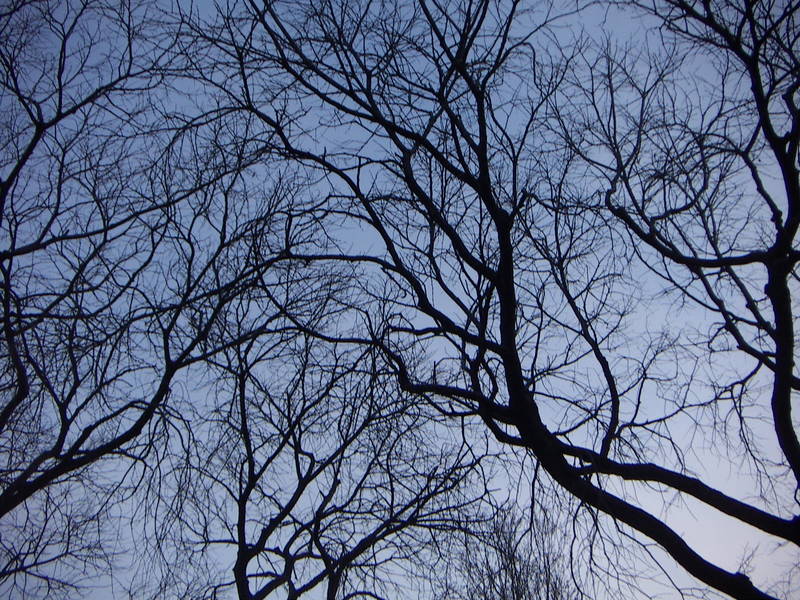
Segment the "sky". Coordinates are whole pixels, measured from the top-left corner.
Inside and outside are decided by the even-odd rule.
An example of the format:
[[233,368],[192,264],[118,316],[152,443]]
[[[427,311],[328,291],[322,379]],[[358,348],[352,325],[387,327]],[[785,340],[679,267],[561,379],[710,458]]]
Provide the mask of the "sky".
[[[693,502],[665,504],[665,495],[643,490],[637,494],[641,504],[664,516],[673,528],[703,554],[727,569],[736,570],[749,551],[754,550],[750,574],[756,582],[767,582],[793,565],[797,555],[796,551],[776,548],[774,541]],[[573,38],[575,29],[570,29],[568,24],[581,29],[599,44],[609,35],[615,42],[634,48],[657,42],[657,34],[648,31],[649,22],[633,18],[623,11],[593,7],[576,16],[556,34],[562,42]],[[756,488],[754,480],[745,472],[736,470],[736,457],[727,462],[719,461],[712,440],[706,448],[694,445],[687,436],[686,443],[692,450],[692,463],[705,479],[716,483],[733,495],[745,499]],[[338,230],[337,235],[340,240],[351,244],[350,248],[362,251],[381,252],[375,233],[354,228]],[[187,90],[178,85],[173,93],[164,98],[165,105],[174,110],[185,110],[192,104],[202,107],[205,99],[201,94],[187,96]],[[675,319],[666,303],[660,311],[650,311],[649,316],[657,326]],[[702,325],[703,315],[687,309],[680,317],[681,325],[687,327]],[[325,140],[333,147],[360,141],[356,133],[353,138],[344,139],[346,128],[331,127],[342,138]],[[184,382],[189,395],[211,394],[209,390],[195,381]],[[715,369],[729,368],[735,371],[745,368],[743,363],[709,365],[707,375],[712,378]],[[668,557],[663,559],[668,574],[681,581],[685,578],[681,570],[671,565]],[[108,597],[109,589],[100,581],[91,598]],[[202,15],[213,11],[211,3],[197,3],[194,8]],[[502,497],[511,486],[511,481],[503,486],[504,475],[500,474],[496,480]],[[704,67],[711,76],[710,67],[698,59],[698,64],[689,65],[702,76]],[[656,278],[644,274],[642,282],[655,286]],[[453,304],[439,297],[437,301],[443,306],[452,309]],[[643,320],[640,325],[643,336],[651,326]],[[766,428],[756,433],[767,438],[772,433]],[[120,531],[121,546],[129,534]],[[313,189],[320,189],[328,182],[321,180]],[[255,168],[255,178],[259,177],[259,169],[270,169],[265,166]],[[523,491],[519,500],[524,504],[527,500]],[[134,522],[132,539],[138,534]],[[645,593],[651,584],[644,583]],[[676,436],[682,436],[681,431],[674,431]],[[702,396],[703,389],[694,392]]]

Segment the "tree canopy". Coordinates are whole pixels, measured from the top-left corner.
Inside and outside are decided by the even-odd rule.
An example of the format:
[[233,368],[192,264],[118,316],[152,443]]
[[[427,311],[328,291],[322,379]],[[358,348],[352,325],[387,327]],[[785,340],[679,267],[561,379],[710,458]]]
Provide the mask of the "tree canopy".
[[[499,584],[513,569],[511,597],[535,597],[524,581],[558,568],[553,597],[653,596],[666,585],[687,597],[786,598],[797,592],[800,536],[800,459],[796,320],[800,221],[800,6],[790,1],[615,0],[567,3],[502,0],[271,0],[197,6],[189,3],[14,0],[0,9],[2,161],[0,165],[0,297],[3,315],[0,387],[0,588],[19,595],[77,594],[84,573],[111,578],[124,594],[159,597],[385,598],[401,595],[480,593],[434,582],[447,540],[466,538],[466,554],[483,547],[485,560],[463,560],[470,575]],[[543,522],[565,539],[559,554],[539,538],[537,565],[518,558],[521,527]],[[735,559],[707,548],[721,527],[748,532]],[[508,500],[524,505],[527,517],[503,517]]]

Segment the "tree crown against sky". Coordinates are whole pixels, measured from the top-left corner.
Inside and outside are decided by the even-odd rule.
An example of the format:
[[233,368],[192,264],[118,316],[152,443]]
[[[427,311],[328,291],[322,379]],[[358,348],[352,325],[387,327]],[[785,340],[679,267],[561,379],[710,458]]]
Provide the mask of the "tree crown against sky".
[[[173,566],[214,556],[211,546],[236,549],[232,571],[207,589],[235,589],[240,599],[324,589],[329,596],[381,594],[392,563],[411,565],[447,526],[467,529],[490,479],[482,469],[485,434],[496,451],[520,457],[539,511],[549,501],[573,521],[572,558],[633,592],[658,564],[685,594],[774,599],[791,595],[800,535],[796,347],[799,110],[798,7],[790,2],[613,2],[570,5],[515,2],[253,2],[223,6],[12,3],[3,16],[4,106],[8,105],[3,179],[4,421],[4,522],[22,535],[37,530],[35,546],[6,545],[6,582],[70,588],[69,573],[46,566],[113,563],[104,535],[53,536],[54,514],[98,532],[112,519],[107,509],[144,496],[152,544]],[[708,549],[718,523],[730,523],[760,537],[748,561]],[[102,471],[101,503],[87,503],[83,490]],[[711,516],[708,527],[685,521],[689,508]],[[122,46],[100,35],[112,30],[131,42]],[[776,547],[787,563],[765,566]],[[31,62],[49,65],[32,77],[24,67]]]

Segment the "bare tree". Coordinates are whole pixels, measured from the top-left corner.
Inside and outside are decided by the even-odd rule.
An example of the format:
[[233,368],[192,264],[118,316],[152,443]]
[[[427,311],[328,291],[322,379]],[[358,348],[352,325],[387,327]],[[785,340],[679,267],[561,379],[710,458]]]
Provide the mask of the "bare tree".
[[[481,419],[498,440],[533,455],[540,484],[552,483],[577,500],[577,514],[594,528],[597,544],[633,538],[647,551],[649,540],[704,586],[736,598],[774,598],[770,581],[753,582],[746,573],[728,570],[698,551],[674,527],[670,505],[692,500],[796,550],[799,541],[797,433],[790,406],[797,387],[793,289],[796,285],[797,174],[797,7],[794,3],[658,2],[641,6],[665,24],[657,48],[635,55],[574,37],[558,28],[559,15],[547,4],[528,9],[523,2],[253,2],[196,29],[225,84],[221,99],[231,116],[257,119],[289,156],[326,176],[329,185],[326,230],[337,242],[337,252],[291,253],[294,258],[355,266],[367,301],[349,307],[349,319],[363,328],[345,339],[379,349],[391,363],[402,388],[447,415]],[[737,471],[744,456],[753,470],[748,491],[734,491],[703,467],[711,454]],[[292,319],[298,329],[324,339],[341,339],[299,316]],[[369,231],[361,244],[344,234],[356,226]],[[697,69],[697,60],[711,60],[711,68]],[[662,510],[652,511],[652,497],[662,501]]]
[[0,15],[0,68],[2,72],[2,174],[0,189],[2,340],[0,380],[0,591],[13,597],[73,597],[96,576],[108,573],[120,553],[131,551],[118,543],[118,524],[146,466],[160,459],[183,398],[182,375],[191,366],[260,335],[274,334],[276,309],[249,316],[228,336],[224,309],[238,297],[264,284],[295,231],[290,223],[290,198],[277,175],[264,180],[259,200],[242,203],[232,194],[254,160],[246,143],[214,134],[215,154],[186,122],[174,122],[159,109],[167,91],[169,40],[156,5],[124,2],[22,2],[5,4]]
[[[676,525],[677,506],[699,505],[797,555],[800,538],[800,444],[792,408],[800,385],[796,369],[797,230],[800,225],[798,10],[796,2],[652,0],[602,3],[634,11],[654,30],[627,46],[576,34],[566,27],[582,6],[514,1],[252,0],[199,13],[192,7],[123,2],[13,0],[0,8],[1,135],[0,194],[2,341],[0,376],[0,589],[13,595],[71,595],[84,577],[112,568],[119,512],[135,506],[173,574],[188,562],[213,563],[217,546],[236,553],[227,582],[188,582],[184,591],[208,596],[234,588],[242,599],[325,589],[329,597],[382,596],[386,570],[410,562],[474,498],[464,488],[483,448],[474,424],[528,461],[536,498],[559,498],[574,520],[574,557],[618,580],[631,575],[620,558],[636,547],[670,572],[669,558],[704,587],[683,593],[765,599],[792,594],[790,572],[782,584],[709,556]],[[734,487],[705,463],[711,458],[743,477]]]
[[[100,482],[83,474],[85,466],[123,446],[146,423],[168,388],[165,384],[150,407],[111,389],[134,377],[136,368],[116,367],[128,333],[145,314],[132,310],[126,319],[123,308],[136,294],[138,272],[152,261],[152,251],[163,232],[147,203],[126,187],[127,180],[140,166],[132,149],[144,120],[141,102],[159,83],[157,48],[144,39],[150,32],[143,9],[111,3],[12,2],[4,4],[0,18],[0,67],[2,74],[2,176],[0,192],[3,327],[0,432],[2,455],[0,506],[3,527],[0,574],[6,593],[16,588],[27,594],[52,593],[75,582],[70,569],[102,568],[111,558],[96,527],[107,506],[95,497]],[[124,247],[126,238],[141,250],[141,254]],[[111,240],[124,240],[111,249]]]
[[181,18],[150,2],[12,2],[0,15],[3,120],[2,193],[0,204],[3,329],[0,422],[0,590],[10,596],[71,598],[98,584],[135,596],[216,597],[232,590],[242,599],[288,594],[292,599],[323,587],[328,598],[377,597],[392,583],[388,573],[417,560],[438,530],[467,521],[484,492],[479,456],[464,441],[462,427],[409,400],[390,379],[382,355],[354,344],[331,345],[298,333],[299,321],[339,336],[348,329],[347,305],[360,302],[350,269],[332,269],[295,258],[294,254],[327,251],[329,238],[321,226],[333,214],[298,170],[276,160],[276,146],[257,118],[230,119],[211,93],[186,77],[203,55],[182,47]]
[[[396,574],[418,562],[439,532],[458,526],[467,528],[485,492],[476,467],[480,462],[457,430],[432,420],[426,409],[411,404],[393,386],[373,356],[364,356],[362,349],[336,349],[304,337],[270,344],[252,344],[230,351],[213,369],[213,405],[197,408],[192,420],[193,439],[184,464],[174,472],[176,500],[162,491],[159,498],[171,505],[158,537],[161,543],[173,537],[174,550],[166,554],[167,579],[184,578],[197,587],[196,571],[204,571],[217,559],[221,564],[198,594],[224,595],[229,589],[242,600],[278,597],[375,598],[395,596]],[[187,574],[174,555],[194,553],[196,567]]]
[[448,551],[445,574],[440,576],[436,597],[442,600],[566,600],[580,597],[578,590],[574,588],[564,547],[559,543],[561,538],[545,514],[534,515],[535,522],[531,523],[517,514],[514,506],[504,506],[497,510],[483,531],[476,527],[462,535]]

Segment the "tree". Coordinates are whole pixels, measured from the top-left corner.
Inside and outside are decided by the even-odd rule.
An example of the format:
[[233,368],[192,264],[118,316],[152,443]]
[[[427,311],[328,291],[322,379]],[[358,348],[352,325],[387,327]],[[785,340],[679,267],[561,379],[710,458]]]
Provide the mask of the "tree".
[[[162,26],[159,8],[148,3],[19,1],[4,5],[0,17],[0,68],[2,72],[2,174],[0,193],[2,336],[0,394],[0,590],[11,597],[72,597],[100,575],[107,575],[119,557],[118,530],[145,471],[159,460],[181,418],[185,379],[202,361],[281,328],[275,308],[262,301],[260,312],[240,319],[235,331],[226,329],[224,309],[238,298],[265,288],[295,230],[291,223],[292,210],[278,175],[259,186],[260,200],[241,204],[233,195],[253,161],[247,145],[208,128],[201,133],[160,110],[169,87],[171,33]],[[204,136],[218,144],[212,154]]]
[[525,520],[517,515],[514,508],[506,506],[499,508],[488,522],[488,527],[483,531],[472,530],[459,538],[455,550],[449,550],[455,556],[448,556],[446,574],[443,581],[437,582],[442,589],[435,596],[442,600],[566,600],[580,597],[569,575],[569,567],[565,562],[565,553],[556,546],[556,532],[548,522],[545,515],[536,515],[536,523],[526,526]]
[[[151,520],[159,528],[153,538],[163,556],[164,580],[169,586],[152,589],[155,598],[172,591],[177,597],[235,597],[245,600],[279,597],[392,598],[398,571],[415,567],[441,532],[457,526],[469,529],[486,491],[480,468],[486,453],[475,454],[460,432],[398,392],[376,356],[364,356],[364,349],[331,347],[308,337],[257,340],[226,352],[208,366],[206,375],[213,384],[207,403],[196,397],[186,433],[185,451],[173,450],[174,468],[160,467],[158,492],[152,500]],[[141,597],[148,590],[139,588],[134,595]],[[156,565],[151,554],[143,561]],[[250,309],[239,304],[236,313]]]
[[[528,9],[522,2],[255,2],[229,10],[204,38],[217,54],[215,77],[226,82],[222,98],[230,116],[258,120],[287,155],[325,177],[329,213],[323,227],[337,241],[337,252],[291,253],[294,258],[355,268],[364,300],[347,308],[360,333],[334,336],[298,315],[293,325],[308,335],[378,348],[391,364],[403,390],[455,418],[479,418],[499,441],[535,456],[537,479],[569,493],[596,530],[595,540],[631,537],[647,549],[648,540],[709,589],[737,598],[774,598],[774,581],[757,581],[706,558],[673,527],[669,505],[694,501],[795,550],[800,543],[798,426],[790,410],[797,390],[795,317],[800,129],[796,45],[798,10],[796,3],[684,2],[620,3],[646,12],[660,27],[643,52],[566,36],[552,5]],[[737,471],[743,460],[749,469],[747,491],[735,491],[715,479],[703,463],[711,455]],[[361,245],[347,236],[354,226],[369,232]],[[653,497],[662,499],[659,511],[649,508]]]
[[[574,521],[573,558],[624,581],[628,551],[649,555],[671,575],[671,559],[705,588],[681,592],[770,599],[797,591],[788,570],[779,581],[708,555],[675,520],[680,508],[700,506],[796,555],[800,539],[800,444],[792,409],[798,393],[796,313],[800,125],[796,2],[616,0],[586,4],[635,11],[645,28],[628,45],[569,29],[593,15],[591,7],[505,0],[324,0],[233,3],[208,10],[143,2],[14,0],[0,8],[1,135],[0,182],[0,345],[0,590],[11,595],[73,595],[84,579],[113,568],[120,522],[143,526],[169,574],[215,562],[217,546],[237,552],[228,582],[188,581],[183,591],[208,596],[235,587],[240,598],[325,589],[329,597],[380,596],[389,570],[431,552],[443,529],[459,528],[484,490],[466,487],[480,472],[485,432],[528,465],[536,503],[554,502]],[[712,461],[742,475],[735,486],[721,479]]]
[[[232,123],[210,109],[195,115],[191,108],[212,97],[178,79],[188,55],[179,55],[181,26],[157,4],[108,1],[45,2],[15,1],[0,11],[3,143],[0,209],[3,330],[0,377],[0,592],[12,597],[74,597],[89,588],[110,583],[132,595],[217,595],[233,587],[240,598],[263,598],[274,592],[296,597],[325,585],[328,597],[377,596],[387,568],[417,559],[434,533],[456,518],[466,523],[482,492],[480,461],[464,443],[460,431],[408,400],[388,379],[381,357],[357,347],[328,345],[297,333],[294,318],[343,331],[341,303],[349,302],[346,272],[296,260],[292,251],[326,248],[320,221],[325,215],[307,184],[246,119]],[[213,564],[236,558],[227,582]],[[428,452],[417,452],[426,436],[441,438]],[[195,98],[175,100],[189,90]],[[166,577],[154,577],[160,563]]]
[[141,7],[110,3],[18,2],[5,3],[0,16],[0,69],[2,73],[2,178],[0,182],[0,209],[3,336],[0,413],[0,513],[4,522],[0,556],[0,578],[4,592],[53,593],[72,587],[75,573],[104,567],[112,557],[96,524],[110,509],[102,499],[107,489],[101,469],[90,475],[86,467],[104,456],[135,450],[128,442],[149,423],[169,389],[169,374],[153,387],[150,399],[136,391],[135,376],[151,367],[140,358],[121,356],[147,335],[141,325],[158,314],[142,302],[142,273],[154,264],[153,256],[165,230],[161,216],[170,203],[151,204],[127,184],[145,166],[136,151],[147,123],[146,99],[160,83],[158,68],[162,61],[145,12]]

